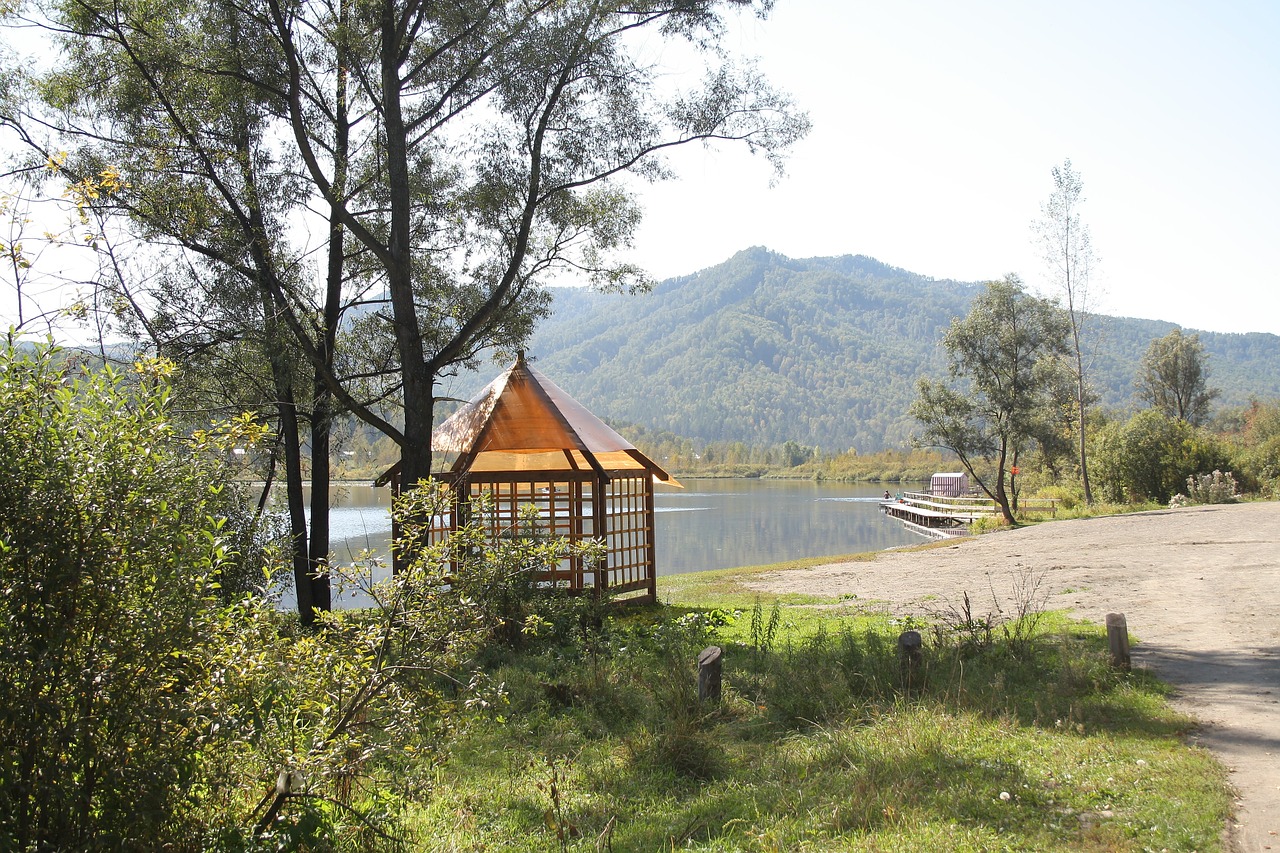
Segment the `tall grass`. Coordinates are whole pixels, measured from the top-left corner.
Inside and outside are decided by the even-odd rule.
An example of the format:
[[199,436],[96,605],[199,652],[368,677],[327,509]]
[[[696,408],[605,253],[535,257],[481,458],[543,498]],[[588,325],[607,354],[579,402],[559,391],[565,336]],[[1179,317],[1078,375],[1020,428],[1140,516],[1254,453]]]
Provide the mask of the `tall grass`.
[[[740,610],[659,608],[605,620],[590,655],[568,647],[510,656],[491,672],[492,681],[506,685],[504,699],[476,715],[456,746],[431,795],[414,814],[415,845],[438,850],[1064,850],[1215,850],[1229,803],[1221,770],[1208,755],[1179,741],[1192,722],[1169,710],[1160,684],[1143,673],[1118,673],[1108,666],[1104,633],[1045,613],[1024,629],[993,632],[991,642],[974,645],[961,627],[944,620],[903,624],[838,609],[757,605]],[[724,648],[724,696],[719,704],[701,703],[694,687],[693,661],[699,649],[713,642]],[[908,672],[898,659],[897,634],[906,627],[919,628],[928,640],[921,666]]]

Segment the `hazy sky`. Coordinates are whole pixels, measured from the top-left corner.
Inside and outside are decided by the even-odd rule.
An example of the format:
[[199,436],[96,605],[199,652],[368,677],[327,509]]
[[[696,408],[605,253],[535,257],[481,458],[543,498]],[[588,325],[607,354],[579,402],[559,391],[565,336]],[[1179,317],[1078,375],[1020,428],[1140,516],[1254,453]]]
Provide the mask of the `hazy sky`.
[[[809,112],[814,130],[793,152],[785,179],[771,189],[769,164],[736,148],[682,150],[673,160],[679,179],[643,189],[646,218],[633,256],[660,279],[712,267],[742,249],[759,244],[796,258],[860,253],[929,277],[981,281],[1017,272],[1034,288],[1042,284],[1043,265],[1031,242],[1030,225],[1053,189],[1051,169],[1069,157],[1085,184],[1084,215],[1100,262],[1094,277],[1099,311],[1171,321],[1196,330],[1280,332],[1280,0],[1047,3],[1040,0],[779,0],[770,19],[737,18],[727,43],[736,53],[759,56],[763,70]],[[673,81],[679,80],[679,57],[668,56]]]
[[1016,271],[1033,287],[1042,283],[1043,265],[1031,243],[1030,224],[1053,189],[1051,169],[1069,157],[1085,182],[1083,214],[1099,259],[1100,311],[1163,320],[1210,331],[1280,331],[1280,2],[1013,2],[781,0],[769,20],[739,19],[729,46],[760,57],[763,70],[809,111],[814,131],[794,151],[785,180],[771,189],[769,164],[734,150],[690,149],[675,160],[680,179],[644,189],[646,218],[634,256],[661,279],[715,265],[742,248],[760,244],[795,258],[859,253],[931,277],[983,281]]

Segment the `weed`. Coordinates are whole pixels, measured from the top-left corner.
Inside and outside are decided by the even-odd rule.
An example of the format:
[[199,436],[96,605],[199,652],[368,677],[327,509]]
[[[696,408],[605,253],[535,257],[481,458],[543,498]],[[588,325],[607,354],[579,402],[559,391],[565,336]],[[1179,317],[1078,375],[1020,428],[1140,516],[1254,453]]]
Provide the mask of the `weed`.
[[1043,587],[1044,573],[1029,567],[1013,577],[1010,607],[1012,615],[1002,626],[1005,639],[1012,654],[1021,657],[1028,656],[1032,650],[1031,645],[1043,616],[1048,593]]
[[562,851],[569,850],[569,840],[581,834],[576,825],[568,820],[562,796],[563,775],[555,759],[548,756],[545,760],[545,777],[535,783],[535,787],[547,797],[548,804],[544,816],[545,823],[555,836]]
[[995,589],[994,582],[989,581],[990,609],[983,615],[977,611],[967,591],[962,592],[962,602],[934,613],[933,633],[936,646],[953,645],[965,656],[980,655],[993,649],[997,628],[1004,641],[1005,648],[1016,657],[1025,657],[1030,654],[1043,617],[1048,594],[1044,586],[1044,572],[1027,568],[1013,576],[1009,597],[1003,602]]
[[750,634],[752,651],[758,658],[768,654],[772,647],[780,625],[781,609],[779,604],[775,603],[771,609],[767,623],[764,619],[762,605],[757,597],[751,613]]
[[993,632],[998,616],[999,608],[993,598],[994,610],[984,615],[976,615],[969,593],[965,590],[962,594],[962,601],[958,608],[954,605],[937,614],[933,630],[936,647],[954,645],[962,656],[969,657],[981,654],[989,650],[993,644]]
[[711,780],[720,774],[724,765],[722,751],[710,729],[717,712],[707,711],[699,700],[687,667],[669,664],[666,675],[652,686],[656,700],[657,717],[635,751],[637,756],[655,768],[672,774],[679,778],[703,782]]

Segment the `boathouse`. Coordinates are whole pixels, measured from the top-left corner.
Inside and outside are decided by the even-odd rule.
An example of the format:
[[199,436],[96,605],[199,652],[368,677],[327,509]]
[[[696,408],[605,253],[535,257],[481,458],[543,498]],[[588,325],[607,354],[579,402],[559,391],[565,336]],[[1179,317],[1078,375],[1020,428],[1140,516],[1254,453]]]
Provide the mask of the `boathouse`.
[[944,473],[935,473],[931,476],[930,489],[930,495],[941,497],[961,497],[969,492],[968,475],[963,472],[948,472]]
[[[604,543],[605,556],[590,566],[575,556],[538,580],[573,591],[592,591],[656,601],[654,483],[681,486],[674,478],[532,366],[520,354],[510,367],[432,432],[432,452],[456,457],[446,473],[435,475],[446,482],[452,496],[453,512],[434,521],[429,539],[436,542],[456,529],[457,519],[468,517],[467,505],[483,491],[492,494],[495,512],[486,520],[490,537],[499,537],[512,527],[523,505],[537,506],[543,532],[577,542],[595,539]],[[399,491],[399,465],[377,480]]]

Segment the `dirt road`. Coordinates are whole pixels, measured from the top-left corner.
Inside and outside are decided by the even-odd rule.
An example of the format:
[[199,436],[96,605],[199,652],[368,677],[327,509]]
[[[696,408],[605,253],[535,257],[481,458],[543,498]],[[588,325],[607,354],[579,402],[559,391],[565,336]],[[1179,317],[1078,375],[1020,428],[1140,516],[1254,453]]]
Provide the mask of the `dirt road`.
[[1230,770],[1239,795],[1229,835],[1236,852],[1280,849],[1280,502],[1187,508],[1094,519],[1062,521],[987,535],[930,550],[883,553],[872,562],[835,564],[758,576],[749,586],[762,590],[830,595],[853,593],[863,600],[878,600],[894,611],[919,613],[938,609],[939,601],[958,602],[964,592],[990,600],[989,587],[1007,599],[1013,583],[1032,569],[1042,574],[1048,609],[1071,609],[1075,615],[1101,624],[1108,612],[1126,613],[1130,633],[1140,641],[1133,649],[1134,665],[1151,667],[1177,688],[1176,704],[1203,722],[1194,739],[1215,753]]

